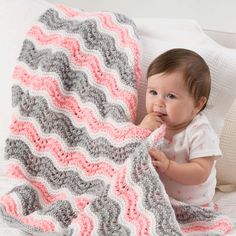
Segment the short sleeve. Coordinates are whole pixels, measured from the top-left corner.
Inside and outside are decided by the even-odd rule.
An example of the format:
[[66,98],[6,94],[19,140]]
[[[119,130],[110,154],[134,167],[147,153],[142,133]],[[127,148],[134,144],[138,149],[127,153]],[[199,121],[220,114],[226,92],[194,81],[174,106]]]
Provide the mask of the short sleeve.
[[206,117],[204,115],[200,115],[188,126],[189,132],[188,130],[189,137],[188,137],[190,146],[189,155],[189,159],[192,159],[202,157],[221,157],[222,155],[219,144],[219,139],[210,124]]

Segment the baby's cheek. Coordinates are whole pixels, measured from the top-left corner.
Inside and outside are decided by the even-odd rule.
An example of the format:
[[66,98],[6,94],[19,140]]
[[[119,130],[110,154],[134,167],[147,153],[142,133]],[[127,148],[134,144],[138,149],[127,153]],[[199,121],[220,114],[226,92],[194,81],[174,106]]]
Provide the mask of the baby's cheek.
[[153,112],[152,105],[148,104],[147,103],[146,108],[147,113],[149,113]]

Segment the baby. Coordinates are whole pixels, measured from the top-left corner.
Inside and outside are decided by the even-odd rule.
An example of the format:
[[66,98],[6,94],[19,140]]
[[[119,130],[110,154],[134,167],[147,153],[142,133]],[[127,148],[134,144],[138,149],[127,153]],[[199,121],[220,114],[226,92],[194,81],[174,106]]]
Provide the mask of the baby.
[[216,174],[215,163],[217,158],[221,157],[221,151],[219,147],[219,141],[207,118],[202,112],[206,105],[209,97],[211,85],[210,71],[206,63],[201,56],[194,52],[186,49],[173,49],[164,53],[158,57],[150,64],[147,74],[148,80],[146,94],[146,106],[147,114],[140,123],[141,127],[149,129],[152,131],[157,128],[162,124],[166,124],[166,133],[164,139],[164,144],[160,149],[154,148],[150,150],[153,164],[158,172],[169,196],[181,201],[191,204],[198,205],[206,205],[211,202],[215,192],[216,180]]

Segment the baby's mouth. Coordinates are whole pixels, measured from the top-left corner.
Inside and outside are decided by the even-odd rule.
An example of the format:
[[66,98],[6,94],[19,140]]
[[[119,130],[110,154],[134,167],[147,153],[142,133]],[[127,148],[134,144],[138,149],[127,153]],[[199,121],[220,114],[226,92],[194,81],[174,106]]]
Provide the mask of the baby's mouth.
[[157,115],[159,117],[163,117],[168,115],[165,113],[160,112],[156,111],[154,111]]
[[159,109],[155,109],[154,107],[153,112],[155,112],[156,113],[158,117],[168,116],[167,115],[167,114],[163,112],[159,111]]

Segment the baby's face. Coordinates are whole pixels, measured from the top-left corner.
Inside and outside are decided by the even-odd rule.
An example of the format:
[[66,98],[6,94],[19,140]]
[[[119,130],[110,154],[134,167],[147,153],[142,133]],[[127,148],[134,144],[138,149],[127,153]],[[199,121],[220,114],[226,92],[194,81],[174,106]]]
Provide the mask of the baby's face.
[[155,112],[163,121],[170,129],[175,129],[182,128],[188,125],[189,123],[199,111],[195,104],[194,98],[189,92],[184,82],[183,74],[178,71],[177,72],[169,73],[168,74],[164,73],[156,74],[148,78],[148,81],[146,95],[146,105],[147,113]]

